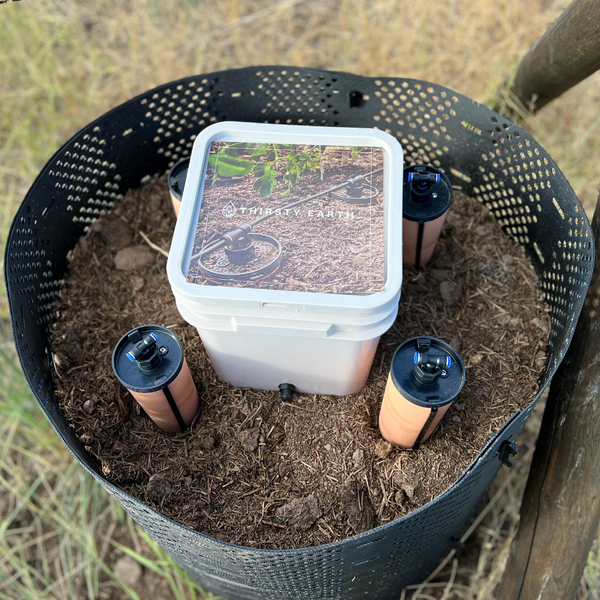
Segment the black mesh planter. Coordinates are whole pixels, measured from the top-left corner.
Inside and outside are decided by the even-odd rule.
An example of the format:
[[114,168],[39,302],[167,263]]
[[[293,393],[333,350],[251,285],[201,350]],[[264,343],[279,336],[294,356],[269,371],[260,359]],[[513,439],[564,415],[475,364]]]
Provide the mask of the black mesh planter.
[[405,517],[341,542],[302,550],[272,551],[250,549],[220,542],[171,521],[105,480],[95,459],[85,449],[60,413],[52,385],[49,334],[71,250],[93,221],[121,200],[126,191],[166,172],[176,160],[189,154],[196,134],[209,123],[225,120],[381,128],[400,138],[408,162],[430,162],[444,171],[454,184],[491,210],[506,233],[525,247],[535,267],[551,313],[552,329],[542,389],[553,375],[570,342],[591,277],[594,251],[590,226],[578,199],[554,162],[530,135],[503,117],[446,88],[417,80],[369,78],[295,67],[266,67],[243,69],[187,78],[152,90],[116,108],[83,129],[53,156],[28,192],[11,228],[5,258],[5,272],[16,345],[25,375],[44,412],[65,443],[83,465],[157,542],[202,586],[228,599],[280,599],[397,598],[403,586],[423,580],[466,524],[501,465],[501,446],[516,439],[535,404],[516,414],[492,439],[456,483],[433,501]]

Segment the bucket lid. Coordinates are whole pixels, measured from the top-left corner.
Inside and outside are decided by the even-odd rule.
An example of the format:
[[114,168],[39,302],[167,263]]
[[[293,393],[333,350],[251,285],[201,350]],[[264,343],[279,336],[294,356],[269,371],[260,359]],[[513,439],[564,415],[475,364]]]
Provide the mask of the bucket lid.
[[182,368],[184,356],[180,341],[174,332],[165,327],[158,325],[144,325],[128,331],[119,341],[115,347],[112,358],[112,366],[115,374],[121,383],[131,391],[143,393],[148,393],[160,390],[169,385],[177,376]]
[[190,159],[189,157],[185,157],[174,164],[170,170],[168,176],[168,183],[170,191],[179,201],[182,197],[188,171]]
[[181,211],[175,231],[168,266],[168,273],[175,295],[194,299],[217,298],[234,301],[255,300],[335,306],[375,307],[399,294],[402,274],[402,149],[395,138],[378,130],[224,122],[205,129],[196,140],[191,157]]
[[453,192],[450,180],[444,173],[434,167],[427,165],[412,165],[404,170],[403,177],[403,217],[411,221],[427,222],[440,217],[447,211],[452,200]]
[[398,347],[392,359],[390,374],[395,386],[407,400],[417,405],[430,408],[443,406],[452,402],[461,391],[466,381],[466,373],[464,364],[457,351],[444,341],[429,337],[415,337],[406,341]]

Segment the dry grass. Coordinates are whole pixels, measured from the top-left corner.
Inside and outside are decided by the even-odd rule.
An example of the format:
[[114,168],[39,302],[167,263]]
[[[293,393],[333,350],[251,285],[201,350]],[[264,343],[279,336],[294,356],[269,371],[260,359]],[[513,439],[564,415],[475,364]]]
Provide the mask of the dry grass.
[[[567,4],[558,0],[416,0],[411,3],[388,0],[173,0],[167,5],[154,0],[49,0],[43,3],[26,0],[0,5],[0,187],[4,197],[0,209],[0,241],[4,239],[16,207],[48,158],[70,135],[112,107],[156,85],[192,74],[259,64],[286,64],[349,71],[365,75],[405,76],[437,82],[492,106],[499,100],[498,89],[514,72],[521,57]],[[30,394],[16,372],[7,340],[0,370],[10,376],[0,395],[0,598],[84,598],[137,597],[111,581],[113,559],[121,552],[111,541],[115,536],[134,551],[149,573],[156,564],[170,597],[194,597],[194,587],[139,532],[73,461],[33,403]],[[600,113],[600,78],[598,73],[525,123],[536,139],[550,152],[590,214],[600,187]],[[431,587],[407,591],[406,598],[489,598],[501,574],[503,561],[516,524],[519,500],[526,474],[526,460],[518,458],[518,468],[505,484],[500,479],[493,485],[499,491],[484,520],[473,534],[478,543],[456,562],[452,558]],[[582,581],[579,599],[600,597],[600,559],[596,543]],[[6,324],[7,306],[2,293],[0,315]]]

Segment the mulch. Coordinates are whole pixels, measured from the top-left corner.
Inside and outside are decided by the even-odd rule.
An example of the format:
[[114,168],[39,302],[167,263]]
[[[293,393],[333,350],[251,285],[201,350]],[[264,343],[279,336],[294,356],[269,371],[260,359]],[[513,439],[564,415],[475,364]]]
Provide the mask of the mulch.
[[[313,546],[336,541],[404,516],[436,497],[456,481],[485,445],[487,438],[535,398],[543,369],[550,324],[534,269],[522,248],[512,242],[480,204],[457,192],[434,257],[426,269],[405,268],[399,312],[395,325],[382,337],[367,384],[360,393],[345,397],[297,395],[292,403],[282,403],[279,393],[234,388],[218,379],[195,329],[180,318],[166,277],[166,257],[147,245],[140,233],[166,251],[169,247],[175,221],[164,177],[128,194],[120,206],[95,224],[74,250],[51,342],[55,366],[54,384],[61,408],[74,431],[100,463],[107,479],[177,522],[222,540],[251,547],[278,549]],[[392,356],[400,342],[417,335],[436,336],[458,349],[467,367],[467,384],[431,438],[417,451],[394,449],[379,434],[377,419]],[[111,353],[118,339],[131,328],[152,322],[173,328],[181,340],[201,398],[200,412],[188,431],[171,435],[157,428],[111,372]]]

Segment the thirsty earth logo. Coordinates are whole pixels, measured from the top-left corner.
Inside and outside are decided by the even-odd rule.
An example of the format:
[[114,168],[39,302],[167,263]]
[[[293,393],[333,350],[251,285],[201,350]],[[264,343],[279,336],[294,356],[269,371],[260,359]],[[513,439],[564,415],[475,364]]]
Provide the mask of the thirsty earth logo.
[[[297,208],[284,208],[240,207],[240,214],[245,215],[286,216],[298,217],[307,215],[310,218],[338,218],[355,219],[354,211],[342,210],[311,210],[303,211]],[[223,215],[227,217],[232,216],[237,211],[233,206],[233,214],[226,214],[229,204],[223,210]]]
[[222,213],[224,217],[229,218],[233,217],[236,213],[237,211],[235,206],[231,200],[225,205],[226,206],[222,209]]

